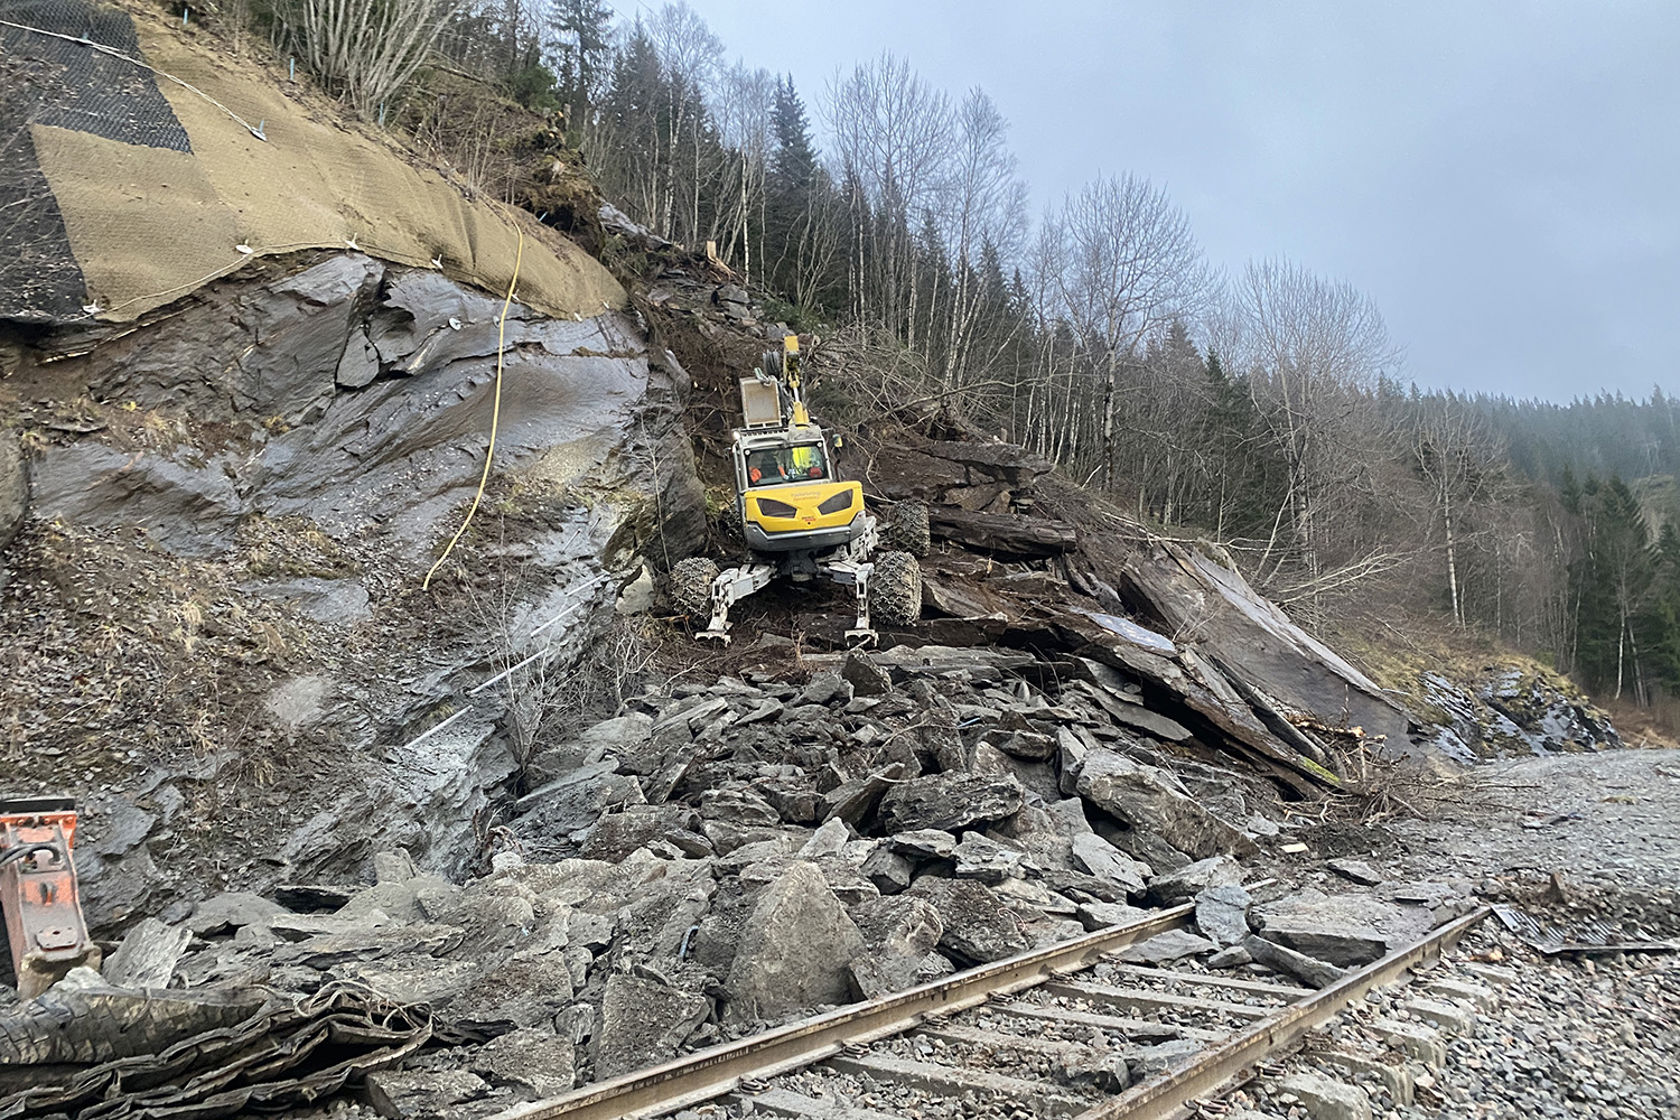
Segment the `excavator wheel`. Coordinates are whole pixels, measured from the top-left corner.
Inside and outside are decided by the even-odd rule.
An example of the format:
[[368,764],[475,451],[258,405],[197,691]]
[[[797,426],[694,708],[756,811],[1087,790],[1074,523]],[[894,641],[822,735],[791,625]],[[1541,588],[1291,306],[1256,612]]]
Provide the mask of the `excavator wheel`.
[[921,572],[916,558],[906,551],[891,551],[880,555],[875,562],[868,586],[871,617],[879,623],[890,626],[903,626],[911,624],[919,618],[921,607]]
[[692,557],[678,562],[669,572],[668,593],[671,606],[675,612],[686,616],[692,621],[703,623],[709,620],[711,615],[711,585],[720,573],[716,562],[704,557]]
[[716,519],[716,529],[722,540],[731,547],[739,547],[745,545],[745,539],[740,508],[736,503],[732,502],[723,507],[719,512]]
[[931,534],[927,504],[919,500],[907,500],[899,502],[890,509],[886,518],[886,539],[889,544],[918,558],[927,556],[931,548]]

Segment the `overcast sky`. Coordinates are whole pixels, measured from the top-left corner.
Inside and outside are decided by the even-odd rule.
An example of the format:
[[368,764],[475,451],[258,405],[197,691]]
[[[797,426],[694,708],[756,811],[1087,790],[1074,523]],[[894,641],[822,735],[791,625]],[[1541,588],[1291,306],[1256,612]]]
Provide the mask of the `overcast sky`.
[[955,98],[974,85],[985,87],[1007,117],[1035,210],[1100,173],[1133,172],[1163,186],[1186,213],[1212,262],[1234,271],[1251,258],[1285,255],[1314,271],[1352,283],[1375,298],[1406,355],[1402,376],[1420,383],[1562,400],[1607,388],[1642,397],[1655,385],[1680,394],[1680,2],[1557,2],[1278,3],[923,0],[824,2],[690,0],[735,58],[793,76],[819,128],[823,95],[836,70],[890,49]]

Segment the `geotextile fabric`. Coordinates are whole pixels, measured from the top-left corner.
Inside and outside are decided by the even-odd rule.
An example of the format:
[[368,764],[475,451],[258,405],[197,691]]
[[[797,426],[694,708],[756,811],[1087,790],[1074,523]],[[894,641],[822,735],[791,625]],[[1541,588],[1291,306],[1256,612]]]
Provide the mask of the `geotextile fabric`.
[[269,76],[255,61],[219,53],[214,43],[147,7],[126,10],[86,0],[0,0],[0,20],[91,40],[138,58],[200,92],[84,45],[32,31],[0,26],[0,206],[27,217],[18,227],[0,227],[0,317],[53,323],[85,318],[127,322],[263,255],[349,247],[401,264],[432,268],[490,291],[507,290],[521,227],[527,244],[516,298],[550,316],[587,317],[624,305],[625,293],[598,261],[524,212],[470,194],[438,173],[414,167],[372,131],[348,124]]

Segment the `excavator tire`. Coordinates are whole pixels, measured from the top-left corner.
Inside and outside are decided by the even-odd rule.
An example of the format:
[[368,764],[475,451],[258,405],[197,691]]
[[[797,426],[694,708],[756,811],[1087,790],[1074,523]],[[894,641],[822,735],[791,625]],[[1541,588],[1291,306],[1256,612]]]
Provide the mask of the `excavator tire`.
[[890,626],[906,626],[919,619],[921,608],[921,574],[917,559],[906,551],[889,551],[876,558],[869,583],[870,610],[873,621]]
[[745,545],[745,539],[740,509],[738,504],[732,502],[723,507],[717,515],[716,526],[718,534],[726,544],[733,548]]
[[931,549],[931,533],[927,503],[917,500],[898,501],[889,511],[886,520],[886,535],[887,543],[918,558],[926,557]]
[[711,614],[711,585],[720,573],[716,562],[704,557],[693,557],[678,562],[669,572],[668,595],[673,611],[697,622],[709,621]]

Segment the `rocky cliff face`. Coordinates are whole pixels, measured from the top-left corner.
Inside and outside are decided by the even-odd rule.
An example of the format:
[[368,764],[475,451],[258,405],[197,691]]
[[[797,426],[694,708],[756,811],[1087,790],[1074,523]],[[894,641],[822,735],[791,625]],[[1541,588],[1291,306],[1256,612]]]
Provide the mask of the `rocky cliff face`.
[[[473,854],[472,820],[519,767],[505,714],[534,670],[558,678],[613,619],[612,604],[658,542],[697,539],[705,525],[680,409],[687,378],[669,355],[651,352],[637,322],[617,312],[569,321],[514,305],[507,321],[498,443],[484,510],[427,593],[420,580],[460,522],[480,477],[496,394],[499,301],[428,271],[392,267],[360,254],[330,254],[212,284],[138,326],[13,336],[3,353],[33,467],[28,516],[6,560],[15,577],[0,601],[8,643],[0,699],[14,718],[9,749],[19,792],[59,790],[82,797],[88,814],[82,861],[96,925],[223,880],[260,884],[355,872],[376,846],[402,843],[433,869],[463,871]],[[467,695],[491,666],[529,659],[509,684]]]

